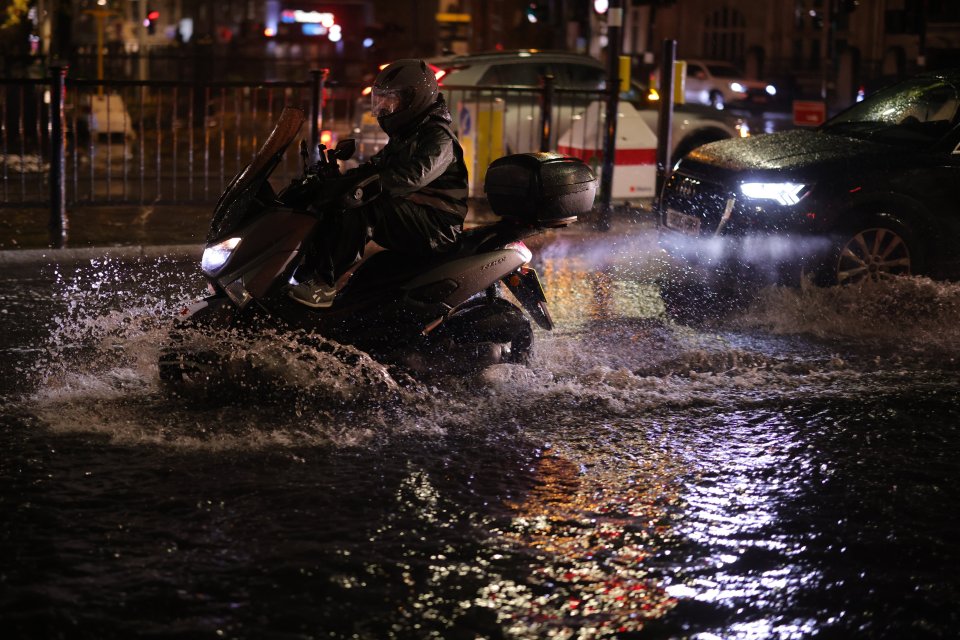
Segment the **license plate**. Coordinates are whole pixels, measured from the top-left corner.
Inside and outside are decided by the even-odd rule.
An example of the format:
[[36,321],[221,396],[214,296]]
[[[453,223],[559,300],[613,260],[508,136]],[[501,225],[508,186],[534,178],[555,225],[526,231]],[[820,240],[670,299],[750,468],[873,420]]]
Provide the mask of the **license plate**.
[[701,222],[700,218],[690,215],[681,213],[669,208],[666,213],[666,226],[686,234],[693,235],[699,235]]

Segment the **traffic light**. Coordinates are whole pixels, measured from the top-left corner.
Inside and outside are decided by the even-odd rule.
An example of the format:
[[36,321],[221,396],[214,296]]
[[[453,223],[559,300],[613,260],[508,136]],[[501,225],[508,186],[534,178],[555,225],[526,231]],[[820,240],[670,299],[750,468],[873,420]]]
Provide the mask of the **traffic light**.
[[156,28],[156,23],[160,16],[160,12],[157,10],[148,10],[146,19],[144,21],[144,25],[147,29],[147,33],[151,35],[155,34]]
[[541,22],[543,19],[543,11],[539,2],[528,2],[525,11],[525,17],[529,23],[534,24]]

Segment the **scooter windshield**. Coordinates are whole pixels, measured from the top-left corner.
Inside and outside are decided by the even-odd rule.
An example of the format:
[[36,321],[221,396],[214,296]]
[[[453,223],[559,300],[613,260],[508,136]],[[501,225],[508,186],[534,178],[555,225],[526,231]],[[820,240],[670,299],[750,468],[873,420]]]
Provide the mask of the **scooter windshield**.
[[267,180],[280,161],[289,146],[297,136],[306,118],[304,113],[301,109],[285,106],[272,132],[249,164],[231,181],[218,201],[207,237],[207,242],[215,241],[242,224],[252,202],[264,188],[269,186]]

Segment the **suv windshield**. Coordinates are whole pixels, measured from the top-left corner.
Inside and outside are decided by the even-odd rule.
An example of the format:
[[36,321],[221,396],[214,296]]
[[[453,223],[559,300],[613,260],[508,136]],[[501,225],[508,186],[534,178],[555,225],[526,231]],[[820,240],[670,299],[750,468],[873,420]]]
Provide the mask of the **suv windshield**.
[[821,127],[824,131],[855,137],[877,139],[887,142],[901,142],[929,143],[940,139],[957,124],[960,107],[960,94],[956,85],[942,78],[925,77],[911,79],[882,90],[830,120]]

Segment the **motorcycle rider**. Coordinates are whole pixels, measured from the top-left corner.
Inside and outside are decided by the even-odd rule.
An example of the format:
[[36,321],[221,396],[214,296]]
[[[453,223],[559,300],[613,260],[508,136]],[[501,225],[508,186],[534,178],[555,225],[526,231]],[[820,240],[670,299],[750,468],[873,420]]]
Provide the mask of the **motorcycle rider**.
[[298,273],[307,272],[306,280],[289,288],[289,295],[296,301],[314,308],[330,307],[336,294],[335,284],[338,278],[362,258],[365,246],[371,239],[384,248],[419,257],[447,250],[457,242],[467,211],[468,176],[460,144],[450,125],[452,119],[433,72],[423,60],[401,59],[390,64],[377,75],[372,88],[372,112],[389,139],[388,143],[365,164],[347,173],[347,177],[365,177],[374,173],[379,174],[382,190],[381,196],[361,207],[325,215],[315,241]]

